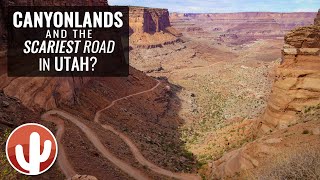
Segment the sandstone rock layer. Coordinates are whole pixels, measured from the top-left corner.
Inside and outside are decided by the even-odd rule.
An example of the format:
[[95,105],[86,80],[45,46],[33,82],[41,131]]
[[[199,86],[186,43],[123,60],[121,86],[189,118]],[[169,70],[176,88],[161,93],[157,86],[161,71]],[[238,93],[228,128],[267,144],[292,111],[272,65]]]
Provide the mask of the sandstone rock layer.
[[169,13],[167,9],[148,8],[140,7],[130,7],[130,14],[129,18],[130,22],[129,23],[133,33],[145,33],[143,32],[150,33],[150,34],[162,31],[165,31],[166,28],[170,26],[169,15]]
[[206,14],[188,13],[184,14],[180,13],[171,13],[170,16],[171,24],[176,28],[181,31],[186,31],[195,24],[200,24],[204,31],[196,31],[201,33],[212,32],[223,32],[223,34],[235,34],[240,37],[252,37],[258,39],[269,39],[282,38],[289,31],[297,27],[308,26],[313,24],[316,13],[312,12],[279,13],[267,12],[243,12],[239,13],[212,13]]
[[130,7],[129,26],[130,24],[130,46],[140,48],[148,48],[146,49],[153,48],[161,47],[164,45],[171,44],[175,43],[179,41],[177,37],[181,36],[181,34],[173,28],[171,26],[169,18],[169,13],[167,9],[152,8],[136,7]]
[[41,108],[47,110],[55,108],[61,103],[69,103],[74,104],[77,100],[77,96],[80,90],[91,78],[76,77],[62,78],[38,77],[32,78],[28,77],[10,78],[4,74],[0,78],[0,89],[2,89],[6,95],[20,99],[23,104],[28,107],[32,109],[37,109]]
[[[282,51],[283,58],[281,64],[277,70],[276,77],[268,104],[267,108],[259,125],[263,133],[264,131],[264,136],[244,145],[243,147],[234,150],[225,154],[219,159],[213,162],[209,165],[211,178],[216,179],[223,179],[227,177],[234,179],[235,175],[246,172],[251,169],[257,169],[264,170],[263,166],[270,164],[275,157],[279,157],[283,153],[288,154],[294,150],[300,149],[304,150],[303,144],[310,148],[318,149],[320,145],[319,136],[319,128],[318,114],[311,120],[301,116],[301,112],[304,112],[307,107],[317,107],[320,103],[320,27],[317,23],[319,15],[315,21],[315,25],[298,28],[292,31],[285,36],[285,44]],[[298,123],[303,120],[305,123]]]
[[277,75],[273,87],[266,111],[264,115],[262,128],[264,131],[268,131],[274,128],[284,128],[297,122],[299,112],[303,112],[305,108],[320,104],[320,26],[313,25],[315,26],[302,27],[292,31],[285,36],[285,44],[282,53],[283,55],[283,59],[281,64],[277,71]]

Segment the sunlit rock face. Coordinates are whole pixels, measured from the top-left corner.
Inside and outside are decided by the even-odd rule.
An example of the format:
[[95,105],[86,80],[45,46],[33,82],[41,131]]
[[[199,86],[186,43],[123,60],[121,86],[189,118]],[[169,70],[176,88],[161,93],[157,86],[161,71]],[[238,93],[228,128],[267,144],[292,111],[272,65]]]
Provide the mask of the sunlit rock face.
[[266,111],[264,115],[262,128],[264,131],[268,131],[274,128],[284,128],[297,122],[298,117],[298,113],[304,111],[305,108],[320,104],[320,27],[316,24],[319,23],[319,12],[317,17],[315,20],[315,25],[298,28],[292,31],[285,36],[285,44],[282,52],[283,56],[281,64],[277,71],[277,76],[273,86],[272,93],[270,97]]
[[131,30],[135,33],[145,33],[143,32],[150,33],[154,33],[158,32],[163,31],[168,27],[170,26],[169,15],[169,13],[167,9],[150,8],[138,7],[130,7],[130,17],[129,15],[130,21],[130,26]]

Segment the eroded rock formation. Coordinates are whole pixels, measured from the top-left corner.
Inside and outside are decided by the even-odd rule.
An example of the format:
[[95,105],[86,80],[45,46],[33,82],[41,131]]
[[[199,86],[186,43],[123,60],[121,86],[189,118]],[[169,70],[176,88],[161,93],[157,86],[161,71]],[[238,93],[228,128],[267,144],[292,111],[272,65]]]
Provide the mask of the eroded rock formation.
[[32,78],[28,77],[10,78],[5,75],[0,76],[0,89],[2,89],[6,95],[20,99],[23,104],[28,107],[32,109],[36,109],[41,108],[47,110],[57,107],[60,103],[67,103],[72,104],[76,103],[77,99],[76,99],[80,89],[92,78],[73,77],[65,78],[67,77],[61,78],[39,77]]
[[272,93],[268,103],[268,106],[264,115],[262,129],[265,131],[269,131],[274,128],[285,128],[292,124],[296,123],[298,117],[298,113],[304,111],[305,107],[314,106],[320,104],[320,55],[319,57],[320,49],[320,26],[313,25],[315,26],[302,27],[292,31],[285,36],[285,44],[283,50],[283,60],[277,71],[277,76],[273,86]]
[[[184,31],[191,26],[196,22],[201,22],[203,26],[204,31],[212,31],[213,27],[214,31],[219,31],[224,33],[235,34],[239,36],[248,37],[258,38],[260,39],[281,38],[289,31],[297,27],[306,26],[313,24],[314,18],[317,14],[313,12],[291,13],[282,13],[260,12],[244,12],[242,13],[221,13],[199,14],[190,14],[172,13],[170,16],[171,24],[180,31]],[[186,22],[184,27],[182,22]]]
[[[309,149],[313,149],[318,150],[320,146],[320,142],[319,135],[320,127],[319,129],[320,122],[315,119],[305,123],[301,123],[295,126],[289,127],[288,129],[279,131],[263,138],[260,138],[252,142],[248,143],[244,146],[240,148],[227,153],[220,158],[220,159],[209,164],[210,170],[209,168],[210,179],[259,179],[258,177],[252,176],[256,172],[263,172],[267,170],[266,167],[272,165],[273,161],[272,160],[294,151],[304,151],[307,145]],[[302,134],[304,130],[310,132],[307,136]],[[242,178],[235,175],[239,174]]]
[[233,26],[232,25],[236,26],[241,23],[248,22],[267,22],[276,23],[289,30],[295,27],[300,26],[313,24],[314,17],[317,14],[312,12],[282,13],[260,12],[245,12],[241,13],[215,13],[203,14],[189,13],[185,14],[177,13],[171,13],[170,18],[172,20],[178,20],[184,18],[186,19],[191,18],[201,20],[206,20],[210,19],[211,21],[216,22],[222,26],[227,25]]
[[162,47],[163,45],[175,43],[179,41],[178,37],[182,35],[171,26],[169,18],[169,13],[167,9],[152,8],[136,7],[130,7],[129,26],[130,24],[130,43],[131,47],[144,48],[151,48]]
[[140,7],[130,7],[130,28],[132,29],[133,33],[145,33],[143,32],[150,33],[150,34],[166,30],[166,28],[170,26],[169,15],[169,13],[167,9],[148,8]]
[[[214,179],[218,178],[235,177],[236,174],[240,174],[251,169],[259,169],[263,171],[263,167],[269,163],[272,158],[281,156],[284,153],[303,148],[303,144],[307,144],[309,148],[318,149],[320,144],[319,137],[319,126],[318,115],[316,115],[310,120],[306,117],[300,115],[309,107],[317,107],[320,103],[320,26],[317,25],[318,16],[315,21],[315,25],[296,29],[292,31],[285,36],[285,44],[282,52],[283,56],[283,60],[277,71],[277,74],[267,108],[260,125],[261,129],[264,133],[272,133],[261,137],[252,142],[248,143],[242,147],[227,153],[217,160],[209,164],[209,176]],[[306,123],[298,123],[303,120]],[[309,136],[303,136],[306,132]]]

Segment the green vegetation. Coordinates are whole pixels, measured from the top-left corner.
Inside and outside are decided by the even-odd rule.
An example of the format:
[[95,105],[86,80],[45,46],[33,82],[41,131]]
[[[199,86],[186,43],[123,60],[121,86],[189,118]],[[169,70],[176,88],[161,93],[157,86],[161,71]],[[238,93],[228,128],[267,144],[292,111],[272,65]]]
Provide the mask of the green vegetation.
[[303,111],[301,112],[296,113],[299,115],[299,121],[296,123],[292,125],[294,125],[300,122],[306,122],[310,121],[319,120],[320,114],[320,104],[313,106],[309,106],[305,107]]
[[320,104],[317,104],[319,105],[305,107],[304,111],[302,112],[304,113],[299,113],[305,116],[312,115],[313,115],[318,112],[319,112],[320,108]]
[[253,67],[246,64],[245,60],[242,62],[235,62],[215,65],[212,69],[204,69],[201,71],[183,73],[181,78],[174,78],[172,83],[180,85],[185,91],[180,94],[189,112],[183,111],[182,116],[189,121],[182,126],[180,130],[181,134],[181,138],[185,143],[186,149],[193,153],[196,157],[198,162],[197,166],[200,167],[213,160],[217,160],[227,152],[240,147],[249,142],[253,141],[256,137],[252,134],[253,126],[250,120],[262,114],[266,106],[267,95],[270,93],[273,81],[268,75],[271,69],[279,63],[271,63],[267,66],[262,65]]

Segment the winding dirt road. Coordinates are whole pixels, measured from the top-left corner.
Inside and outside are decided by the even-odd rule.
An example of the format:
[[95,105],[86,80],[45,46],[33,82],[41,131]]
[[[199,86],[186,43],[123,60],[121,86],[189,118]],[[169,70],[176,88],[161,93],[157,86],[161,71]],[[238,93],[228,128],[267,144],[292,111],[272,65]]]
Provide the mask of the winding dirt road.
[[111,104],[100,110],[96,112],[94,119],[94,123],[95,122],[99,123],[99,119],[101,115],[102,112],[110,108],[116,104],[114,103],[120,102],[118,101],[124,100],[131,97],[146,93],[150,92],[156,89],[161,83],[158,79],[157,82],[157,84],[153,87],[150,89],[136,93],[126,96],[123,97],[115,100],[111,102]]
[[112,101],[112,103],[106,107],[98,111],[95,116],[94,121],[98,123],[105,129],[112,132],[121,138],[128,146],[132,152],[134,156],[138,161],[138,162],[144,166],[145,166],[154,172],[173,178],[180,179],[191,180],[200,179],[199,176],[195,175],[196,174],[178,173],[172,172],[168,170],[162,169],[164,168],[159,167],[146,159],[140,152],[136,145],[133,142],[133,141],[124,134],[118,131],[111,126],[109,125],[102,125],[99,120],[100,116],[101,116],[102,112],[110,108],[115,105],[115,103],[125,99],[152,91],[156,89],[161,83],[158,79],[157,81],[158,81],[157,85],[152,88],[148,90],[137,93],[120,98],[116,100]]
[[[96,134],[88,127],[84,124],[76,117],[66,112],[59,110],[52,110],[47,112],[46,112],[43,117],[43,118],[47,118],[47,116],[53,115],[57,115],[67,119],[68,120],[73,123],[78,127],[84,132],[86,136],[98,150],[101,154],[119,168],[135,179],[143,180],[150,179],[140,171],[137,169],[131,166],[125,162],[119,159],[110,152],[101,142]],[[73,174],[72,169],[72,167],[68,161],[66,156],[64,152],[63,154],[64,158],[65,159],[59,162],[60,167],[68,178]],[[58,126],[58,131],[64,132],[64,127],[62,126]],[[59,155],[61,152],[61,146],[59,146]],[[62,138],[58,139],[59,143],[61,144],[61,139]],[[57,121],[53,121],[56,123],[57,125]],[[50,119],[53,120],[55,119]]]
[[114,128],[108,125],[102,125],[103,128],[112,132],[120,137],[128,146],[139,163],[148,168],[154,172],[164,175],[168,177],[185,180],[196,180],[200,179],[199,176],[195,175],[196,174],[178,173],[172,172],[168,170],[162,169],[164,168],[159,167],[146,159],[144,157],[140,152],[138,148],[135,145],[127,136],[120,132],[115,130]]
[[57,160],[58,158],[58,163],[62,171],[67,178],[70,178],[76,175],[77,174],[75,170],[74,170],[72,166],[69,162],[63,146],[61,142],[62,138],[63,135],[65,130],[64,125],[64,121],[59,118],[51,116],[51,114],[50,113],[46,113],[41,116],[42,121],[43,120],[49,121],[55,123],[57,127],[56,138],[58,145],[59,149],[58,150],[58,155]]
[[[59,146],[59,150],[58,161],[60,167],[67,178],[73,177],[76,173],[69,162],[61,142],[62,136],[64,132],[64,122],[60,119],[51,115],[57,115],[66,119],[73,123],[83,131],[87,137],[105,158],[106,158],[123,171],[132,177],[139,180],[150,179],[139,170],[131,166],[127,163],[119,159],[110,152],[101,142],[96,134],[88,127],[79,120],[79,118],[61,110],[51,110],[42,115],[42,119],[48,121],[54,122],[57,126],[57,131],[56,135]],[[125,99],[155,90],[161,83],[158,79],[158,82],[155,86],[148,90],[132,94],[118,99],[111,102],[111,104],[100,110],[96,114],[94,118],[94,122],[98,123],[105,129],[112,132],[122,139],[128,146],[139,163],[148,168],[154,172],[173,178],[187,180],[197,180],[201,178],[195,174],[179,173],[172,172],[159,167],[146,159],[141,153],[133,141],[124,134],[116,130],[112,126],[100,124],[99,119],[103,111],[107,110],[113,106],[118,102]]]

